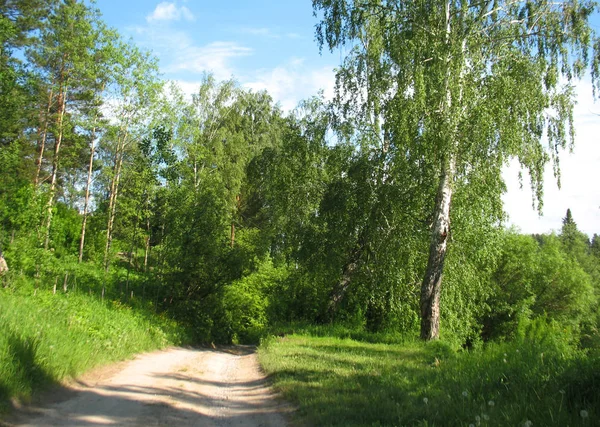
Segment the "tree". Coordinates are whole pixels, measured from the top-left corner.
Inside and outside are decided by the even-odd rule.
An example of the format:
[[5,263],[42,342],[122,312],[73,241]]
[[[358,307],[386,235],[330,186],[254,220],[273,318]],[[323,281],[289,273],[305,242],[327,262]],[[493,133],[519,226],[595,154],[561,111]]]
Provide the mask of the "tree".
[[26,49],[38,43],[36,36],[47,23],[47,18],[55,6],[56,0],[12,0],[3,2],[0,6],[0,106],[0,147],[2,147],[24,130],[29,114],[25,113],[30,109],[29,101],[32,94],[32,87],[36,82],[23,66],[22,61],[13,55],[14,50]]
[[83,216],[81,229],[79,251],[79,262],[82,263],[84,249],[86,228],[90,204],[91,189],[94,170],[94,163],[97,147],[97,140],[99,132],[103,124],[103,119],[101,109],[103,103],[102,96],[106,87],[116,80],[114,70],[117,45],[117,34],[101,26],[101,29],[97,43],[92,73],[94,78],[90,83],[90,101],[85,115],[88,120],[85,124],[89,131],[89,160],[88,165],[82,216]]
[[[49,134],[53,137],[53,150],[49,180],[48,198],[44,223],[45,230],[44,247],[49,247],[53,210],[57,195],[61,159],[64,155],[64,143],[69,136],[72,144],[78,140],[74,136],[75,121],[73,115],[76,109],[75,104],[86,103],[87,91],[93,86],[96,78],[91,71],[95,62],[96,41],[100,38],[101,28],[99,11],[75,0],[65,0],[48,19],[48,25],[41,30],[40,43],[27,50],[27,54],[32,63],[36,65],[40,74],[40,91],[42,99],[40,103],[40,121],[38,125],[39,147],[35,184],[39,184],[39,179]],[[77,149],[71,149],[71,155],[78,156]]]
[[120,53],[115,58],[115,84],[110,90],[114,91],[115,97],[118,101],[110,105],[110,114],[118,119],[109,127],[104,135],[106,154],[110,159],[107,164],[112,163],[112,167],[107,173],[109,181],[106,238],[103,265],[107,272],[110,264],[110,254],[121,180],[127,152],[131,147],[136,138],[141,140],[145,135],[150,124],[151,113],[163,84],[157,78],[158,70],[156,59],[132,45],[120,42],[115,50]]
[[543,235],[543,243],[538,243],[533,237],[507,232],[501,244],[501,253],[491,281],[492,294],[488,302],[490,311],[484,317],[483,338],[513,338],[520,323],[536,317],[544,317],[558,321],[561,325],[579,329],[582,323],[588,322],[596,301],[590,277],[573,257],[566,251],[559,238],[554,235]]
[[596,258],[600,263],[600,237],[598,234],[594,233],[594,234],[591,241],[590,248],[590,252],[592,256]]
[[566,216],[562,219],[563,225],[561,231],[560,237],[567,253],[571,256],[574,257],[583,265],[583,258],[587,257],[587,253],[590,245],[589,239],[586,234],[579,231],[577,225],[574,220],[570,209],[567,209]]
[[[559,178],[558,159],[559,150],[575,140],[572,119],[574,93],[571,82],[582,75],[589,61],[588,53],[593,35],[587,20],[595,8],[592,2],[521,2],[485,0],[480,2],[428,0],[415,1],[313,0],[315,14],[322,13],[322,20],[317,26],[317,40],[332,49],[366,38],[376,43],[355,45],[344,65],[344,70],[369,58],[370,64],[377,64],[378,88],[384,133],[389,136],[390,149],[396,157],[435,171],[436,196],[430,201],[431,225],[428,261],[421,287],[421,338],[428,340],[439,338],[441,284],[450,233],[451,210],[454,191],[466,186],[478,187],[477,197],[495,199],[505,189],[501,177],[502,166],[514,156],[529,173],[539,210],[542,206],[544,165],[552,159]],[[369,92],[366,67],[354,67],[354,88],[338,76],[338,99],[352,101],[351,92]],[[497,217],[501,204],[490,211]],[[545,135],[549,147],[544,147]]]

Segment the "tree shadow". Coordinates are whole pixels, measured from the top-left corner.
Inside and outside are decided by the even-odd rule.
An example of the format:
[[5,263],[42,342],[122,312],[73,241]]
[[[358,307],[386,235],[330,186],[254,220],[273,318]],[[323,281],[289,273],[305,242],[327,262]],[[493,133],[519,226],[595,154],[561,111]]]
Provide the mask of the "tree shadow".
[[[245,381],[225,381],[203,380],[184,373],[151,374],[151,380],[138,383],[114,385],[109,380],[92,388],[86,387],[84,383],[76,382],[76,389],[63,386],[52,387],[52,403],[42,398],[43,404],[31,405],[13,412],[6,420],[9,426],[31,425],[36,426],[98,426],[102,425],[143,426],[149,425],[204,426],[242,425],[247,426],[284,426],[289,408],[267,391],[268,383],[265,379]],[[237,349],[230,347],[223,352],[245,355],[250,353],[248,348]],[[221,352],[223,348],[199,350]]]
[[56,383],[55,379],[39,362],[36,357],[38,352],[39,342],[35,337],[24,338],[13,330],[9,326],[5,325],[7,330],[7,336],[6,340],[9,359],[12,365],[12,378],[0,379],[0,399],[6,402],[12,395],[18,398],[26,398],[32,394],[34,390],[42,390]]

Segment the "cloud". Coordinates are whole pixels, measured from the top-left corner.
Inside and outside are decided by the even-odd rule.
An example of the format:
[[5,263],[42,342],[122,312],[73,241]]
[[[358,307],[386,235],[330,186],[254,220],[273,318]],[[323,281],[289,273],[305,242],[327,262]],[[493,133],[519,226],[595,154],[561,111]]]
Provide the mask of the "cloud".
[[191,81],[183,80],[180,79],[171,81],[176,84],[179,88],[183,94],[185,98],[189,101],[191,101],[193,95],[198,94],[200,88],[202,83],[200,80],[196,81]]
[[230,78],[233,74],[233,70],[229,63],[231,59],[251,55],[253,51],[252,49],[233,42],[216,41],[204,46],[196,46],[190,43],[186,43],[179,46],[171,64],[167,66],[165,71],[170,72],[187,71],[197,73],[208,72],[212,72],[218,80],[222,80]]
[[319,90],[323,90],[326,98],[330,100],[333,96],[335,83],[335,75],[333,71],[333,67],[313,68],[306,65],[304,60],[296,58],[289,61],[285,64],[270,70],[259,70],[253,78],[248,79],[242,86],[256,91],[265,90],[272,96],[275,101],[280,103],[281,107],[284,111],[289,111],[296,107],[298,102],[316,94]]
[[524,172],[523,189],[519,189],[517,177],[519,166],[517,161],[513,161],[503,172],[508,191],[504,196],[505,209],[509,215],[511,224],[518,226],[524,233],[544,233],[553,230],[559,231],[562,226],[562,219],[570,207],[579,229],[591,236],[595,233],[600,233],[600,188],[597,184],[598,180],[598,165],[600,165],[600,145],[597,141],[598,127],[600,123],[600,106],[593,103],[591,92],[591,83],[587,80],[577,84],[577,93],[579,102],[574,111],[574,123],[576,130],[576,140],[573,153],[563,152],[560,157],[561,179],[561,189],[559,190],[550,164],[546,166],[544,177],[544,196],[543,217],[531,208],[532,198],[528,179]]
[[146,21],[149,23],[160,21],[179,21],[183,19],[187,21],[194,21],[195,18],[191,11],[185,6],[177,7],[175,3],[167,2],[162,2],[157,5],[155,9],[151,14],[146,17]]
[[303,38],[298,33],[290,32],[282,32],[278,30],[264,27],[254,28],[256,27],[242,27],[236,31],[242,34],[273,39],[280,39],[284,38],[291,39],[298,39]]
[[152,50],[160,59],[162,72],[169,74],[171,78],[187,78],[191,76],[182,76],[181,73],[201,74],[205,72],[212,72],[217,80],[229,79],[234,74],[233,61],[237,58],[253,55],[253,49],[235,42],[225,41],[217,41],[202,45],[198,45],[192,38],[189,32],[173,28],[158,28],[152,25],[141,26],[129,27],[129,31],[134,32],[138,41],[144,46]]

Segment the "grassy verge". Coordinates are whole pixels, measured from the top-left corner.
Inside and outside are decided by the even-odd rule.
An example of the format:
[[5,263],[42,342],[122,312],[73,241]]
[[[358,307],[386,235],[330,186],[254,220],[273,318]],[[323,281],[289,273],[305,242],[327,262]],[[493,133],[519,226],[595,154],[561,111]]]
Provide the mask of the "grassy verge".
[[16,293],[8,289],[0,289],[0,412],[8,410],[10,399],[15,398],[27,402],[35,392],[65,378],[76,376],[93,367],[110,362],[124,359],[136,353],[181,343],[186,340],[185,331],[172,321],[141,310],[135,310],[115,302],[102,303],[96,298],[76,293],[54,295],[50,292],[39,292],[36,296]]
[[283,338],[265,340],[258,351],[261,363],[274,382],[276,388],[289,400],[298,406],[297,421],[299,425],[346,426],[420,425],[425,426],[493,426],[600,425],[600,357],[570,351],[559,342],[523,340],[519,342],[491,345],[479,350],[457,352],[442,343],[405,342],[401,344],[382,344],[338,338],[303,335],[291,335]]

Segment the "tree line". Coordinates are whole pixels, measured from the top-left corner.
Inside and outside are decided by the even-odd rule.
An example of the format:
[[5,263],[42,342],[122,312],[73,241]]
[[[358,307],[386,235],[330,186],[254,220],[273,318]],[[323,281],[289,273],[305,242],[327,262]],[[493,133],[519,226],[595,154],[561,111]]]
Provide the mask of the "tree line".
[[336,73],[336,95],[330,103],[318,96],[302,101],[293,112],[284,113],[266,92],[247,91],[234,80],[218,82],[208,73],[191,98],[159,76],[157,60],[106,26],[94,5],[74,0],[13,0],[1,5],[0,106],[0,241],[11,269],[5,281],[10,288],[78,290],[133,304],[144,304],[192,325],[199,341],[256,340],[267,328],[296,322],[341,323],[373,331],[394,330],[432,340],[443,336],[464,344],[483,339],[510,338],[525,321],[538,317],[570,327],[579,341],[598,344],[599,240],[580,234],[569,210],[560,235],[525,236],[504,227],[502,166],[515,157],[531,177],[534,200],[542,209],[542,171],[552,161],[558,174],[558,150],[573,144],[573,83],[589,69],[595,79],[598,68],[595,36],[588,22],[596,6],[590,2],[369,2],[342,0],[314,0],[319,45],[335,49],[345,44],[352,47]]

